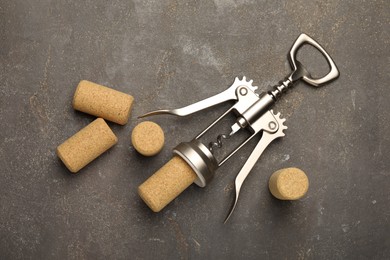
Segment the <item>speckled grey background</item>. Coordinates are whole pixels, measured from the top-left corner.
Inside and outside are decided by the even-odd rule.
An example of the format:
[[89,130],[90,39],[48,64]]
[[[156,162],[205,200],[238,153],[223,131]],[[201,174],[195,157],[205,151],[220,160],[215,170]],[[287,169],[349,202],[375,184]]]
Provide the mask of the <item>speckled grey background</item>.
[[[0,259],[307,259],[385,259],[390,257],[390,184],[389,23],[390,1],[314,1],[310,0],[288,1],[221,0],[207,1],[138,1],[0,0],[0,7],[0,77]],[[264,91],[290,73],[286,55],[292,43],[301,32],[309,34],[322,44],[335,60],[341,72],[341,78],[317,90],[300,83],[274,107],[287,118],[286,137],[272,144],[263,155],[244,185],[236,212],[226,225],[221,224],[233,199],[233,180],[251,149],[246,148],[220,169],[212,183],[204,189],[192,186],[160,214],[153,214],[139,198],[136,192],[137,186],[171,158],[171,149],[181,141],[188,141],[228,107],[224,105],[184,119],[166,116],[154,117],[166,132],[166,147],[155,158],[142,158],[130,145],[130,132],[137,122],[136,116],[154,109],[180,107],[222,91],[233,82],[234,77],[245,75]],[[93,117],[74,111],[70,105],[77,82],[86,79],[132,94],[136,101],[130,123],[125,126],[109,124],[120,140],[116,146],[75,175],[70,174],[55,155],[55,147],[93,120]],[[284,202],[274,199],[268,192],[267,181],[272,171],[289,166],[300,167],[308,173],[310,188],[306,197],[296,202]],[[302,59],[321,75],[326,65],[310,47]]]

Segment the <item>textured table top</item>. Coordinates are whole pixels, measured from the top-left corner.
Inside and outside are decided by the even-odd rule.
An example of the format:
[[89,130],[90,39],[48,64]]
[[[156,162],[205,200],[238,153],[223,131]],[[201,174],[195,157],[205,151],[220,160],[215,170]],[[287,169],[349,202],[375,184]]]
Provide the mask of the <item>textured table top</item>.
[[[2,259],[161,259],[384,259],[390,257],[390,102],[389,71],[390,1],[253,1],[249,0],[179,1],[102,1],[30,1],[1,1],[0,80],[0,254]],[[137,116],[154,109],[180,107],[215,94],[227,88],[237,76],[247,76],[264,92],[291,72],[285,56],[293,42],[302,31],[321,43],[334,59],[341,72],[341,78],[319,89],[299,83],[275,105],[274,111],[280,111],[287,120],[286,136],[270,145],[256,165],[243,186],[239,203],[234,214],[226,225],[222,223],[234,198],[233,181],[255,143],[248,146],[220,169],[210,185],[202,189],[193,185],[159,214],[152,213],[137,195],[137,187],[171,158],[172,148],[182,141],[188,141],[231,105],[227,104],[186,118],[163,116],[150,118],[162,126],[166,136],[166,145],[159,155],[148,159],[137,154],[130,144],[130,132],[139,121]],[[125,127],[109,123],[119,139],[119,143],[76,175],[71,175],[55,154],[56,147],[95,118],[71,109],[72,96],[78,83],[83,78],[134,95],[135,103],[130,121]],[[279,168],[300,167],[307,173],[310,183],[309,191],[303,199],[293,202],[278,201],[270,195],[267,185],[269,176]],[[328,67],[311,48],[305,48],[301,58],[319,75]]]

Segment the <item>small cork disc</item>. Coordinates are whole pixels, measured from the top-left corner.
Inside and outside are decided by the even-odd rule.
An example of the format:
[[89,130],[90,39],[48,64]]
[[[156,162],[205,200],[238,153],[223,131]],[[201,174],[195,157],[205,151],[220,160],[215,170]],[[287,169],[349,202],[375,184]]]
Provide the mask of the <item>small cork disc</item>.
[[157,124],[148,120],[137,125],[132,131],[131,140],[134,147],[139,153],[145,156],[151,156],[155,155],[160,152],[164,145],[164,133],[161,127]]
[[281,200],[297,200],[303,197],[306,193],[308,189],[309,183],[308,179],[305,173],[301,170],[297,168],[286,168],[277,171],[272,174],[269,181],[269,188],[272,195]]

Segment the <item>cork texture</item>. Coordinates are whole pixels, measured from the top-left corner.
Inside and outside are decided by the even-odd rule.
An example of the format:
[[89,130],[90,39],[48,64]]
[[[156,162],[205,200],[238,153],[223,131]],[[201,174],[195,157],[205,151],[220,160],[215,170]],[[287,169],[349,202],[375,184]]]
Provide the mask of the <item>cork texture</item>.
[[305,195],[307,191],[309,186],[309,182],[307,177],[305,173],[301,170],[297,168],[286,168],[274,172],[270,178],[269,183],[269,188],[271,193],[277,198],[281,200],[296,200],[301,198]]
[[82,80],[79,84],[75,92],[73,99],[73,109],[83,112],[123,125],[127,123],[133,106],[134,98],[130,95],[86,80]]
[[196,173],[192,169],[183,159],[175,155],[173,158],[142,184],[138,188],[138,192],[143,201],[155,212],[159,212],[195,181],[197,177]]
[[117,143],[117,138],[106,123],[102,118],[98,118],[57,147],[57,155],[71,172],[76,173],[81,169]]
[[164,145],[164,133],[161,127],[157,124],[148,120],[137,125],[132,131],[131,140],[134,147],[139,153],[145,156],[153,156],[160,152]]

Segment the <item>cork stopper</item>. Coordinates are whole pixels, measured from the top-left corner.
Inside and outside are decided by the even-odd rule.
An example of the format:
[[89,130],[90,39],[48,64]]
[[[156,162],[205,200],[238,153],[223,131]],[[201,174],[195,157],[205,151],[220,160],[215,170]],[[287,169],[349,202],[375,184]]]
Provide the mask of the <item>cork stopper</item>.
[[76,173],[81,169],[117,143],[117,138],[106,123],[102,118],[98,118],[57,147],[57,155],[71,172]]
[[138,192],[143,201],[147,204],[152,211],[157,212],[161,211],[166,206],[195,181],[197,177],[196,173],[192,169],[180,156],[174,156],[173,158],[142,184],[138,188]]
[[132,96],[119,91],[85,80],[81,80],[75,92],[73,99],[73,109],[96,116],[123,125],[127,123],[130,115],[134,100]]
[[155,155],[161,151],[164,145],[164,133],[161,127],[157,124],[148,120],[137,125],[132,131],[131,140],[134,147],[139,153],[145,156],[151,156]]
[[272,174],[269,181],[269,188],[272,195],[281,200],[297,200],[303,197],[306,193],[308,189],[309,183],[308,179],[305,173],[301,170],[297,168],[286,168],[277,171]]

